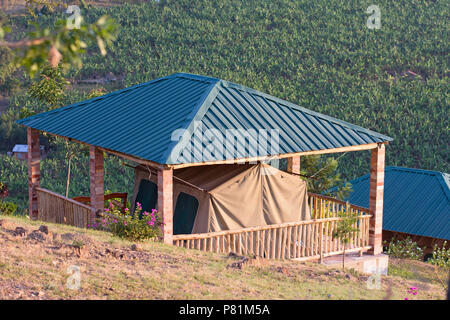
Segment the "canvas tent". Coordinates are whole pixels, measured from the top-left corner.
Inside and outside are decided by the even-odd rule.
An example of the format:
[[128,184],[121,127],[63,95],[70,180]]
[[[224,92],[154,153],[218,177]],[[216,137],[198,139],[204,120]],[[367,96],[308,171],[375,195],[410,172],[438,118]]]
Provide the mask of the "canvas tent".
[[[224,164],[220,165],[182,168],[174,171],[173,192],[173,199],[175,206],[173,221],[175,234],[203,233],[244,228],[249,227],[300,221],[312,219],[310,213],[307,202],[307,192],[306,183],[297,176],[276,169],[264,163],[256,164]],[[156,174],[146,167],[138,166],[135,170],[134,203],[141,202],[144,211],[157,207],[157,185]]]

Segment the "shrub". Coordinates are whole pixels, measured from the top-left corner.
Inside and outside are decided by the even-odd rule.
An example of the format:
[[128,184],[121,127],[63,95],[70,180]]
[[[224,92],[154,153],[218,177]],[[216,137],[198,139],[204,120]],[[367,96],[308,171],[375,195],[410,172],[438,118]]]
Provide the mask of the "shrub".
[[433,256],[427,262],[429,263],[443,268],[450,269],[450,249],[446,249],[446,247],[447,241],[445,241],[442,247],[443,248],[438,248],[435,244],[435,246],[433,250]]
[[0,214],[7,215],[13,215],[16,211],[18,206],[11,202],[4,202],[4,199],[9,196],[9,191],[7,185],[4,183],[0,182]]
[[105,214],[92,225],[88,226],[92,228],[104,230],[108,230],[118,237],[133,241],[141,241],[158,237],[162,235],[160,227],[164,222],[157,216],[157,210],[153,209],[150,213],[146,211],[142,212],[142,207],[140,203],[137,203],[135,213],[130,213],[128,208],[125,208],[124,212],[121,212],[119,208],[110,202],[109,208],[105,209]]
[[346,210],[338,212],[338,216],[342,219],[337,222],[337,226],[336,230],[332,234],[333,239],[338,238],[343,245],[342,265],[345,269],[345,253],[346,247],[356,232],[358,232],[360,228],[355,227],[356,223],[357,223],[358,219],[357,215],[353,213],[349,210],[349,203],[347,202],[346,206]]
[[18,206],[11,202],[4,202],[0,201],[0,214],[5,215],[13,215],[16,211]]
[[400,258],[417,260],[421,260],[423,255],[423,249],[416,244],[418,243],[412,241],[409,237],[403,240],[396,240],[392,239],[389,243],[386,252],[388,255],[396,258]]
[[79,249],[83,248],[84,244],[85,243],[81,240],[75,240],[72,242],[72,246],[76,248],[81,248]]

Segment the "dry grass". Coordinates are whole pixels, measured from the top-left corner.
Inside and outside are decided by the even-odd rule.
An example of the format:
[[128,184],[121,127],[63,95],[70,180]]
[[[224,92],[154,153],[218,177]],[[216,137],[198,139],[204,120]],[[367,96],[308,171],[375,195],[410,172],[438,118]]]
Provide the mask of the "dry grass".
[[[21,218],[0,216],[3,221],[0,231],[0,299],[405,299],[408,286],[419,287],[419,294],[413,299],[445,299],[445,287],[443,283],[446,273],[419,262],[413,264],[391,259],[391,275],[382,277],[380,289],[368,289],[366,281],[368,277],[351,270],[331,270],[319,264],[284,261],[263,261],[239,269],[226,267],[237,261],[235,257],[173,247],[158,243],[143,243],[134,248],[132,243],[114,238],[107,233],[47,223],[49,235],[36,231],[42,223]],[[68,289],[66,284],[69,276],[67,269],[71,266],[78,266],[81,270],[81,286],[79,290]],[[14,235],[16,227],[24,227],[26,235]],[[411,264],[416,269],[410,270]]]

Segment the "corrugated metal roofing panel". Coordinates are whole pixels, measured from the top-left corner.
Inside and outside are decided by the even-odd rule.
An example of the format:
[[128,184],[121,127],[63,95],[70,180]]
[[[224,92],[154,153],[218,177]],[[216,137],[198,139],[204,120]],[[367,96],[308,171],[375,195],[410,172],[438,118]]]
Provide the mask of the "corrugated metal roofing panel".
[[171,142],[172,132],[177,129],[186,127],[191,121],[192,113],[204,101],[204,97],[218,80],[177,77],[167,77],[140,85],[108,94],[104,96],[40,114],[18,121],[20,123],[33,128],[81,141],[91,145],[98,146],[128,154],[160,163],[164,163],[166,159],[163,158]]
[[[446,181],[449,174],[433,171],[396,167],[386,167],[385,172],[384,204],[383,209],[383,229],[411,234],[426,236],[437,238],[450,240],[450,192],[449,185]],[[353,191],[347,199],[350,203],[365,207],[369,206],[369,189],[370,175],[368,174],[349,182],[352,184]]]
[[[293,104],[246,87],[222,80],[215,85],[220,90],[211,104],[207,106],[199,128],[190,138],[183,142],[184,146],[177,155],[172,154],[172,163],[199,162],[213,160],[227,160],[231,158],[220,148],[214,148],[213,140],[224,141],[230,129],[234,129],[235,139],[235,148],[229,151],[237,158],[263,156],[335,148],[388,141],[393,139],[378,133],[300,107]],[[251,142],[259,141],[258,137],[259,130],[276,130],[279,135],[278,145],[271,144],[271,132],[267,132],[267,148],[257,148]],[[204,149],[209,147],[214,151],[205,156],[200,151],[196,156],[192,150]],[[200,133],[211,129],[210,134],[214,139],[202,139]]]
[[[391,141],[391,138],[349,123],[323,115],[249,88],[219,79],[188,74],[179,73],[115,92],[96,98],[20,120],[18,123],[40,130],[81,141],[88,144],[105,148],[164,164],[176,164],[272,155],[334,148],[387,141]],[[223,141],[230,129],[235,129],[237,142],[242,148],[228,152],[217,152],[221,147],[217,142]],[[260,148],[260,130],[276,130],[279,135],[279,144],[270,142],[270,133],[267,148]],[[172,140],[172,133],[178,129],[188,129],[180,140]],[[205,140],[199,133],[209,129],[210,138]],[[202,152],[209,147],[213,152]],[[252,143],[245,143],[247,138]],[[216,142],[212,143],[214,137]]]

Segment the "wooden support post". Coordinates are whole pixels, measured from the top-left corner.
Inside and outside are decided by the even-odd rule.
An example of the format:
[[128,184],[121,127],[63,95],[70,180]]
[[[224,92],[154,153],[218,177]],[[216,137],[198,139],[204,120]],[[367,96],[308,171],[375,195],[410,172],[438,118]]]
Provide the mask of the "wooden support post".
[[28,180],[29,202],[29,215],[30,219],[34,220],[38,219],[39,212],[38,211],[38,197],[37,192],[35,188],[40,186],[40,154],[39,131],[32,128],[27,128],[27,135],[28,153],[27,157],[28,167]]
[[91,217],[90,222],[94,223],[97,216],[97,211],[104,211],[104,162],[103,151],[96,147],[90,145],[90,195]]
[[319,232],[320,232],[319,237],[319,248],[320,262],[322,265],[323,261],[323,231],[324,233],[323,226],[323,222],[320,223]]
[[163,169],[158,171],[157,177],[158,189],[158,204],[157,202],[158,213],[163,220],[162,230],[163,234],[163,239],[164,243],[173,245],[173,169]]
[[385,166],[385,144],[379,144],[377,148],[373,149],[371,152],[370,184],[369,199],[369,211],[372,216],[369,227],[369,245],[372,247],[369,251],[370,254],[376,255],[382,253],[382,227],[383,205],[384,180]]
[[295,156],[287,159],[287,172],[293,173],[300,174],[300,156]]

